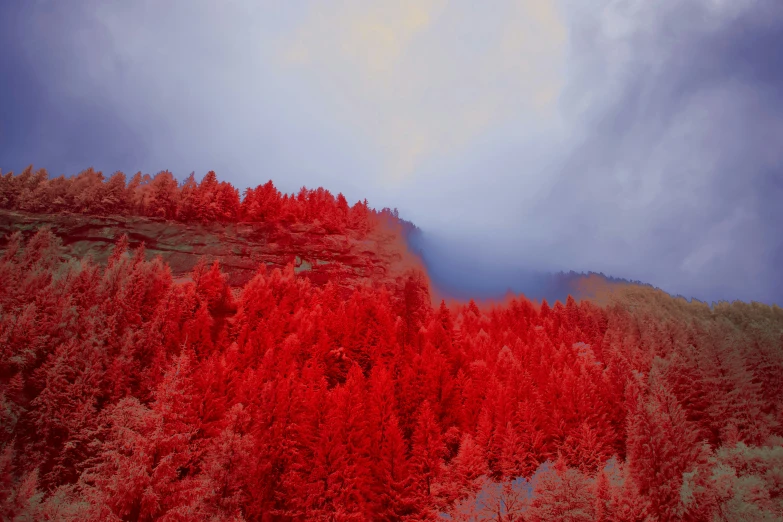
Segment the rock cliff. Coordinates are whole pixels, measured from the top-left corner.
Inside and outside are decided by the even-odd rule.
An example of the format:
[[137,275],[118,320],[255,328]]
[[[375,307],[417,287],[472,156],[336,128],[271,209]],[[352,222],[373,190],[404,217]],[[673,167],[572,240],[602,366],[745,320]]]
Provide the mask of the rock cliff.
[[375,281],[394,280],[410,268],[421,268],[418,258],[408,252],[399,230],[388,227],[378,227],[365,236],[330,234],[317,224],[218,223],[188,224],[138,217],[109,216],[99,217],[74,214],[34,214],[0,209],[0,251],[5,247],[9,234],[19,230],[27,237],[46,225],[63,241],[63,258],[80,259],[89,254],[96,262],[105,263],[116,240],[123,234],[127,234],[132,248],[144,243],[148,258],[160,255],[171,268],[175,278],[184,280],[201,257],[219,261],[232,286],[241,286],[251,278],[262,263],[273,269],[294,263],[296,271],[319,285],[331,280],[347,288],[366,278]]

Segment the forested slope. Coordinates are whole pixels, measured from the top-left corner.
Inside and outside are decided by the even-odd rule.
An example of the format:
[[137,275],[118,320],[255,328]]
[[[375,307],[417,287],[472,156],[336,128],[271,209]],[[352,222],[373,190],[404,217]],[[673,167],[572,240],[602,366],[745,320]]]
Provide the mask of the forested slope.
[[[0,204],[17,223],[51,221],[51,226],[6,237],[0,262],[0,518],[13,520],[434,520],[441,516],[454,520],[780,520],[783,513],[783,309],[758,304],[722,303],[712,307],[641,286],[611,285],[600,302],[533,303],[521,296],[490,307],[472,302],[433,305],[426,274],[413,262],[352,278],[311,280],[292,263],[278,269],[260,262],[247,282],[230,285],[231,266],[197,261],[186,277],[175,277],[168,263],[129,239],[136,224],[184,228],[222,216],[226,230],[238,223],[260,223],[287,236],[324,226],[325,211],[307,212],[309,191],[292,199],[278,194],[253,206],[251,191],[226,215],[217,203],[211,177],[192,187],[195,215],[184,213],[186,188],[173,184],[171,214],[160,215],[150,188],[157,177],[137,186],[84,173],[97,197],[86,198],[72,185],[42,209],[32,196],[68,182],[30,173],[0,178]],[[379,264],[409,258],[396,239],[405,227],[392,212],[375,213],[364,202],[346,210],[340,199],[324,197],[337,216],[325,235],[356,242],[386,233],[372,250]],[[58,235],[64,219],[116,219],[123,224],[101,255],[82,257]],[[121,217],[107,218],[116,203],[97,211],[92,202],[105,200],[111,180],[124,202]],[[397,257],[376,254],[398,244]],[[278,200],[300,210],[275,210]],[[303,256],[296,245],[284,255]]]

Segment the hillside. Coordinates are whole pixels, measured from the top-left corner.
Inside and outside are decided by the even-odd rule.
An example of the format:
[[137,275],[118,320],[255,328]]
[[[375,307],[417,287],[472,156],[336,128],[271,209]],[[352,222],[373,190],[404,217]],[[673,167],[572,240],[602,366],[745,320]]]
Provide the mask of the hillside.
[[597,282],[596,298],[537,304],[520,295],[479,307],[474,301],[433,304],[427,276],[403,244],[406,225],[391,211],[374,212],[365,202],[349,207],[320,188],[289,199],[265,185],[263,199],[251,190],[243,198],[208,175],[201,184],[171,185],[165,173],[157,185],[106,181],[95,173],[60,181],[29,173],[0,177],[0,231],[5,232],[0,260],[0,518],[4,520],[510,520],[518,521],[779,520],[783,514],[783,315],[780,307],[736,302],[709,306],[672,297],[650,287]]
[[345,289],[353,288],[364,279],[382,282],[395,280],[408,269],[419,265],[418,260],[408,252],[398,230],[390,222],[363,235],[328,232],[318,223],[299,223],[287,225],[254,222],[220,223],[186,223],[146,217],[127,217],[119,215],[93,216],[69,213],[47,214],[0,210],[0,253],[13,232],[20,231],[26,239],[45,226],[62,242],[62,260],[82,259],[89,255],[97,262],[105,265],[117,239],[124,234],[128,236],[130,249],[143,244],[148,258],[159,256],[170,267],[175,280],[187,278],[199,260],[217,261],[225,272],[230,286],[241,287],[251,279],[261,263],[273,268],[283,268],[292,262],[297,273],[320,285],[330,281]]

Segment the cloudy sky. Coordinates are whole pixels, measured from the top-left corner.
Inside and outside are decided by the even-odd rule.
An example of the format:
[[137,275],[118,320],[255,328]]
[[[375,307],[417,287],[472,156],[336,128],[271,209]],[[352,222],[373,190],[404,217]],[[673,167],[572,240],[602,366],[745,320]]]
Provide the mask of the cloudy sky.
[[270,2],[252,0],[18,1],[0,2],[0,169],[18,171],[30,162],[54,175],[73,174],[91,165],[105,173],[171,170],[177,177],[214,170],[241,189],[271,180],[284,192],[321,185],[354,201],[367,197],[372,207],[396,207],[423,230],[425,254],[435,281],[488,295],[506,288],[531,292],[531,274],[564,270],[591,271],[648,282],[671,292],[704,300],[737,299],[783,303],[783,8],[777,0],[530,0],[483,2],[437,0]]

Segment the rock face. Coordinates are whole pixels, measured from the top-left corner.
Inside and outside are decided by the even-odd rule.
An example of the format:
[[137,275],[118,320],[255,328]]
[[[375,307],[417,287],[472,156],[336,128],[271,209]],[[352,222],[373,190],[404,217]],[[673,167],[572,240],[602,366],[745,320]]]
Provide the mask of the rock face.
[[296,271],[319,285],[331,280],[341,286],[350,287],[365,279],[376,281],[394,280],[410,268],[422,268],[418,258],[409,253],[399,230],[380,226],[362,238],[353,235],[329,234],[317,224],[294,224],[286,226],[266,223],[188,224],[146,218],[114,216],[101,217],[72,214],[32,214],[14,211],[0,210],[0,252],[4,248],[10,234],[18,230],[26,236],[32,235],[41,227],[48,226],[63,242],[63,257],[80,259],[88,255],[101,264],[107,261],[116,240],[123,234],[127,234],[132,248],[144,243],[149,259],[159,255],[171,267],[174,278],[185,279],[202,256],[208,261],[219,261],[232,286],[241,286],[252,278],[261,263],[269,268],[282,267],[294,262]]

